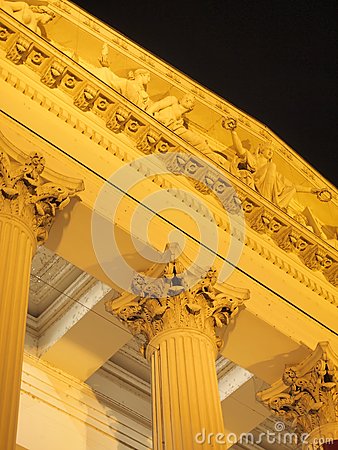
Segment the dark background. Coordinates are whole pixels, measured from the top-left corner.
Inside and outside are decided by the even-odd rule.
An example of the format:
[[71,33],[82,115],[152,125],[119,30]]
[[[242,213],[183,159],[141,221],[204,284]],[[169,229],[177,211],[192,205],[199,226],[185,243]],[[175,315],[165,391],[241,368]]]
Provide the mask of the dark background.
[[184,1],[180,2],[160,0],[156,1],[100,1],[76,0],[75,3],[208,88],[269,127],[323,175],[337,185],[337,173],[338,109],[337,105],[338,5],[337,1],[313,0],[254,0]]

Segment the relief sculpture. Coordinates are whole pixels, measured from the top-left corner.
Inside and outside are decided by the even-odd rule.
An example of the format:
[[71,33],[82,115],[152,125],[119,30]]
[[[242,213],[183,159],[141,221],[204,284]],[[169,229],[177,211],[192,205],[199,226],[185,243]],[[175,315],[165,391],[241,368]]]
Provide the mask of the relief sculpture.
[[226,118],[223,122],[223,127],[231,132],[233,145],[236,153],[230,167],[231,172],[270,201],[286,211],[287,211],[289,204],[297,192],[316,194],[320,193],[321,189],[295,185],[281,174],[277,169],[276,163],[272,161],[273,155],[273,150],[270,141],[260,145],[253,151],[244,147],[236,131],[237,125],[235,120]]
[[51,21],[56,15],[45,6],[41,5],[30,5],[26,2],[20,1],[0,0],[0,8],[25,25],[37,34],[42,35],[44,34],[44,25]]
[[145,69],[137,69],[133,72],[129,72],[128,78],[119,77],[109,68],[108,51],[107,45],[103,45],[101,55],[99,61],[102,67],[92,69],[93,73],[100,79],[129,100],[152,116],[161,123],[205,155],[228,169],[229,165],[225,157],[219,155],[212,150],[205,139],[197,133],[189,129],[186,114],[192,111],[195,105],[195,97],[191,94],[186,94],[180,99],[174,96],[167,96],[155,102],[149,96],[147,92],[147,88],[152,76],[149,71]]
[[108,67],[103,66],[103,67],[92,69],[93,73],[100,79],[140,108],[146,110],[153,103],[149,97],[147,90],[147,86],[150,80],[150,72],[145,69],[138,69],[130,73],[128,78],[119,77]]
[[204,154],[214,159],[216,155],[209,146],[206,140],[196,133],[190,130],[189,130],[186,119],[186,114],[192,111],[195,105],[195,100],[194,96],[190,94],[186,94],[180,99],[174,96],[168,96],[152,104],[147,110],[148,113],[154,116],[153,117],[175,133]]
[[[175,96],[166,96],[160,100],[154,101],[148,96],[147,89],[151,79],[149,70],[143,69],[138,69],[128,74],[128,78],[119,77],[109,68],[108,53],[108,47],[104,45],[102,51],[100,62],[102,67],[94,69],[94,73],[103,81],[156,119],[156,120],[179,136],[203,154],[227,170],[248,185],[265,198],[289,214],[318,236],[326,240],[331,240],[330,244],[336,247],[337,242],[335,229],[331,233],[332,225],[321,224],[309,208],[305,206],[293,201],[296,193],[316,194],[318,199],[322,201],[330,201],[331,195],[329,191],[308,186],[297,185],[285,177],[279,170],[273,159],[273,149],[270,141],[262,143],[255,149],[251,149],[250,142],[242,143],[236,131],[237,124],[235,119],[228,117],[223,119],[222,127],[231,132],[232,141],[235,152],[233,159],[229,161],[227,155],[210,147],[204,136],[189,128],[188,114],[194,110],[195,104],[195,97],[191,94],[186,94],[179,98]],[[297,207],[293,206],[297,203]]]

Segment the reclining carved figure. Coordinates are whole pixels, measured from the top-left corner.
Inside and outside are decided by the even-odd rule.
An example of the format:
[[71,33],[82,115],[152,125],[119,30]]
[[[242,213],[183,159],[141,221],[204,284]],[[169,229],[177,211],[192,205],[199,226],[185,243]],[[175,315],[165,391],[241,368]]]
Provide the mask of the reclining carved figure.
[[[0,0],[0,8],[25,25],[33,31],[40,35],[42,34],[42,26],[50,22],[56,15],[45,6],[41,5],[30,5],[23,1],[16,1]],[[47,2],[40,2],[45,4]]]
[[195,105],[195,99],[193,95],[189,94],[186,94],[180,99],[174,96],[169,96],[152,104],[147,110],[148,113],[152,115],[161,123],[190,144],[202,153],[223,166],[223,167],[229,168],[226,158],[219,155],[212,150],[205,139],[201,136],[193,131],[189,130],[187,125],[186,114],[192,111]]

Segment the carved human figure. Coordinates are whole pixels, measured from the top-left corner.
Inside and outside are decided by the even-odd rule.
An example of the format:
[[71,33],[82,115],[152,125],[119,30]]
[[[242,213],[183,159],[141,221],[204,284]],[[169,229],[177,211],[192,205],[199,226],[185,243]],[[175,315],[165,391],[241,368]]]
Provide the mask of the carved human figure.
[[[94,74],[103,81],[143,110],[147,110],[152,103],[147,92],[147,87],[150,80],[150,72],[145,69],[138,69],[129,74],[129,78],[118,77],[110,68],[106,66],[106,62],[105,61],[103,67],[93,69]],[[101,64],[104,62],[100,60]]]
[[185,115],[189,112],[193,110],[195,105],[195,100],[194,96],[190,94],[185,94],[180,100],[173,96],[168,96],[156,102],[149,108],[147,112],[152,115],[160,122],[167,127],[175,131],[180,128],[185,126]]
[[142,109],[146,110],[152,105],[153,101],[149,97],[147,90],[148,83],[150,82],[151,77],[149,71],[145,69],[137,69],[134,73],[134,78],[132,78],[132,72],[129,79],[122,79],[121,84],[121,93],[127,98],[135,104]]
[[261,194],[261,195],[281,208],[286,210],[296,192],[310,193],[317,194],[320,189],[295,185],[278,172],[276,164],[272,161],[273,153],[273,149],[269,143],[261,144],[253,153],[248,149],[243,147],[242,143],[236,132],[236,122],[233,120],[223,120],[223,127],[231,131],[232,139],[236,154],[230,166],[230,171],[240,178]]
[[147,110],[148,113],[154,116],[154,118],[170,129],[204,154],[224,166],[227,161],[215,153],[209,146],[207,142],[203,137],[187,128],[186,114],[192,111],[195,105],[195,99],[193,95],[189,94],[186,94],[180,99],[174,96],[169,96],[152,104]]
[[22,1],[18,1],[0,0],[0,7],[9,14],[21,22],[33,31],[40,35],[42,34],[42,30],[40,26],[46,24],[54,18],[55,14],[48,9],[47,7],[38,5],[30,5]]

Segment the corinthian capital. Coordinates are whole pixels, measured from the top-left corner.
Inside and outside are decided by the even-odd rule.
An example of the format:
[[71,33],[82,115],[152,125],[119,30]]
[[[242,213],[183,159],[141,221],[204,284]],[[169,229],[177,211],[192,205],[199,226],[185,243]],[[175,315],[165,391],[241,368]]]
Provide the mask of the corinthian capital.
[[209,336],[215,344],[216,348],[220,348],[222,341],[216,334],[216,328],[226,326],[238,312],[239,308],[249,296],[248,291],[243,289],[237,289],[224,284],[218,286],[216,270],[211,269],[199,278],[195,277],[193,282],[181,263],[176,260],[165,265],[162,275],[156,279],[149,279],[146,274],[137,274],[133,280],[131,289],[135,295],[133,298],[113,300],[106,303],[106,310],[115,315],[129,328],[133,335],[142,337],[145,348],[151,340],[160,333],[168,330],[179,329],[193,329],[198,330]]
[[71,180],[67,183],[68,179],[58,175],[58,178],[63,180],[63,184],[46,180],[43,175],[45,167],[45,160],[43,156],[37,152],[31,153],[23,163],[19,164],[11,161],[8,156],[4,151],[0,151],[0,214],[6,215],[10,215],[22,220],[33,232],[39,245],[45,242],[48,236],[48,232],[53,222],[57,210],[63,209],[69,202],[71,197],[79,191],[83,189],[83,183],[78,180]]
[[266,390],[258,393],[258,397],[273,413],[281,418],[291,422],[292,424],[299,433],[310,433],[319,428],[323,429],[330,425],[338,428],[338,391],[337,387],[338,377],[338,357],[333,352],[327,342],[318,343],[316,350],[305,360],[300,364],[286,368],[282,378]]

